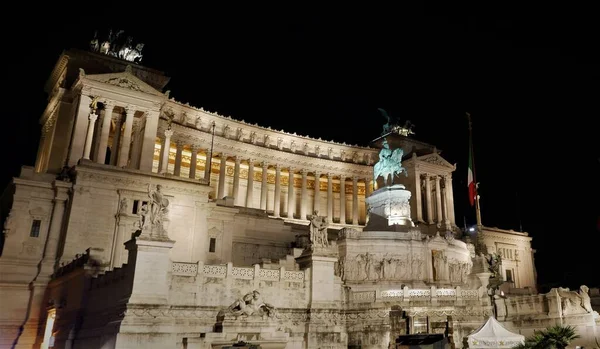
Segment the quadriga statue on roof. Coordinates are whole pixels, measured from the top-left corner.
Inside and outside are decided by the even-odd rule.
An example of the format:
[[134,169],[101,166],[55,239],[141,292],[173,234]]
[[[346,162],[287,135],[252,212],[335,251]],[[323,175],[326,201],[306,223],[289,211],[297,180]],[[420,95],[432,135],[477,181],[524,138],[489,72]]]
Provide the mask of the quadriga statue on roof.
[[408,176],[407,169],[401,166],[401,162],[403,155],[403,151],[400,147],[392,151],[386,139],[383,139],[383,147],[380,151],[379,156],[379,161],[374,166],[374,182],[381,176],[384,181],[384,186],[393,185],[394,176],[399,175],[403,172]]

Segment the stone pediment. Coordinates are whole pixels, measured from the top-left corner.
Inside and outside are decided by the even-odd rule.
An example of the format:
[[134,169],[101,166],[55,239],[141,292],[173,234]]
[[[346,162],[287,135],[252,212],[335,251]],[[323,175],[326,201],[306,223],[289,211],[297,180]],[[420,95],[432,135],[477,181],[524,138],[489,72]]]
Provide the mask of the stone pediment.
[[130,90],[159,96],[163,96],[165,95],[153,87],[137,77],[132,73],[129,65],[124,72],[116,73],[101,74],[85,75],[85,78],[94,81]]
[[455,169],[455,166],[451,164],[439,155],[434,153],[435,154],[430,154],[418,157],[417,159],[420,161],[428,163],[435,165],[446,167],[451,169]]

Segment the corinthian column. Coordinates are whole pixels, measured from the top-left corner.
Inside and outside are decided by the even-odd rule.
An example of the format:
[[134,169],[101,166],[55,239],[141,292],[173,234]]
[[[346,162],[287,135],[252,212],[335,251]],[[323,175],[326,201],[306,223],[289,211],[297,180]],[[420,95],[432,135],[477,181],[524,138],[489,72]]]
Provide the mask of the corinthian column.
[[88,160],[90,159],[90,155],[92,143],[92,141],[94,133],[95,123],[97,119],[98,115],[96,113],[95,115],[95,110],[90,113],[89,117],[89,121],[87,130],[87,134],[85,143],[84,154],[83,158]]
[[224,195],[225,182],[226,172],[226,165],[227,155],[223,153],[221,153],[221,157],[220,161],[218,189],[217,199],[223,199]]
[[124,128],[122,141],[120,145],[119,162],[118,166],[123,167],[128,165],[132,130],[134,113],[133,109],[129,107],[125,109],[125,128]]
[[455,223],[455,218],[454,205],[453,194],[452,179],[451,175],[446,175],[444,178],[446,193],[446,203],[448,207],[448,212],[450,224],[454,225]]
[[239,188],[240,170],[241,158],[237,155],[234,160],[235,160],[234,172],[233,185],[233,193],[234,203],[239,206]]
[[197,155],[198,149],[196,145],[191,145],[191,152],[190,163],[189,178],[191,179],[195,179],[196,175],[197,159]]
[[276,217],[280,217],[280,213],[281,185],[281,167],[278,163],[276,166],[275,184],[274,195],[274,216]]
[[181,174],[182,155],[184,143],[183,145],[182,141],[178,141],[176,144],[176,155],[175,159],[174,176],[180,176]]
[[99,163],[104,164],[106,159],[106,153],[107,149],[111,123],[114,105],[107,103],[105,105],[102,122],[102,126],[101,131],[100,138],[96,160]]
[[253,206],[253,194],[254,188],[253,184],[254,178],[254,159],[249,159],[248,162],[248,175],[247,184],[246,203],[246,207],[252,208]]
[[210,187],[210,179],[212,163],[212,154],[210,150],[206,150],[205,166],[204,171],[204,179],[209,185]]
[[288,190],[288,210],[287,214],[288,218],[294,218],[295,205],[294,194],[294,169],[291,167],[289,167],[289,171]]
[[328,179],[327,188],[327,212],[329,224],[333,222],[333,176],[332,172],[327,174]]
[[435,175],[436,185],[436,204],[437,222],[439,223],[443,223],[442,212],[442,204],[441,193],[440,180],[440,176]]
[[161,167],[159,173],[164,174],[168,172],[169,157],[171,142],[171,136],[173,135],[174,131],[170,129],[168,129],[164,131],[165,137],[164,143],[162,149],[162,156]]
[[313,211],[320,211],[320,172],[316,171],[314,174],[315,178],[314,187],[314,200]]
[[431,185],[431,181],[430,176],[426,174],[424,177],[426,189],[426,200],[427,216],[427,220],[429,224],[433,224],[433,211],[432,198]]
[[346,203],[345,184],[345,176],[340,174],[340,224],[346,224]]
[[357,176],[353,176],[353,207],[352,205],[353,211],[353,217],[352,224],[354,225],[358,225],[358,178]]
[[263,161],[262,166],[262,175],[261,192],[260,205],[260,209],[265,210],[267,209],[268,184],[268,163]]
[[307,213],[306,213],[307,191],[307,176],[308,172],[306,169],[302,169],[301,172],[302,177],[301,186],[301,198],[300,215],[300,219],[306,219]]

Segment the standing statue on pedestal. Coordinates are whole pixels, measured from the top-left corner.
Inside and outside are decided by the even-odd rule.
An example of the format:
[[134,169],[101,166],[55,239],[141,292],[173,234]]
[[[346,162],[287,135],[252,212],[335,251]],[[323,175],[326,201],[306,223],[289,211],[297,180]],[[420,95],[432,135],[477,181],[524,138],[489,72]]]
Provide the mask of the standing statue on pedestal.
[[315,210],[313,214],[308,217],[310,222],[310,240],[312,248],[317,247],[326,247],[329,245],[327,236],[328,222],[326,216],[319,216],[317,211]]
[[386,139],[383,140],[383,147],[380,151],[379,156],[379,161],[374,166],[374,182],[381,176],[384,181],[384,186],[393,185],[394,175],[400,175],[403,171],[407,177],[408,175],[406,168],[402,167],[401,163],[403,155],[403,151],[400,147],[392,151],[389,147],[389,145]]
[[152,189],[152,185],[148,184],[148,192],[149,202],[140,208],[138,213],[140,217],[139,223],[136,223],[141,233],[140,237],[144,239],[149,239],[168,240],[168,235],[164,227],[164,221],[167,220],[169,201],[168,199],[164,198],[161,185],[157,185],[156,189]]

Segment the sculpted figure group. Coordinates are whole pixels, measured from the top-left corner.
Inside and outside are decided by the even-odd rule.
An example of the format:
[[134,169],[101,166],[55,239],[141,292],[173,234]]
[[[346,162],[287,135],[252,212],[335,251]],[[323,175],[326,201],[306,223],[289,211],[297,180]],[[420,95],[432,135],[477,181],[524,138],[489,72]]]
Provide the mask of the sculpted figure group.
[[327,234],[328,225],[328,221],[326,216],[319,216],[318,211],[314,211],[314,213],[308,217],[310,222],[310,240],[312,248],[317,247],[327,247],[329,244]]
[[226,315],[230,315],[237,317],[244,315],[249,316],[255,315],[260,316],[266,315],[272,318],[275,314],[275,308],[271,305],[263,302],[261,295],[257,290],[253,291],[248,293],[238,299],[227,308],[220,311],[217,317],[222,317]]

